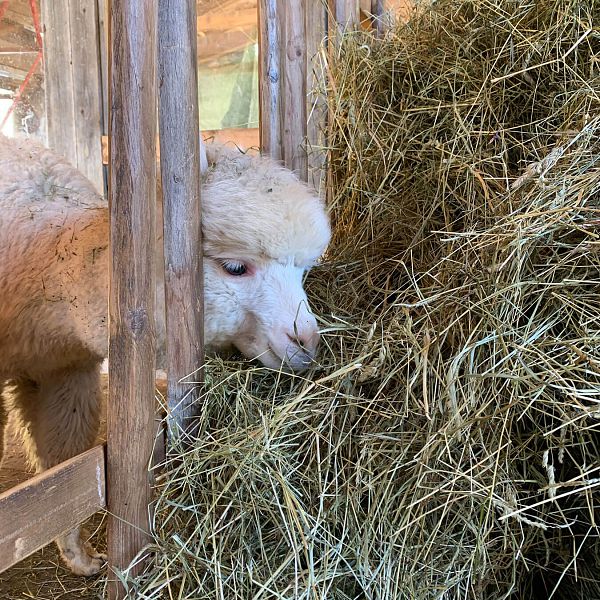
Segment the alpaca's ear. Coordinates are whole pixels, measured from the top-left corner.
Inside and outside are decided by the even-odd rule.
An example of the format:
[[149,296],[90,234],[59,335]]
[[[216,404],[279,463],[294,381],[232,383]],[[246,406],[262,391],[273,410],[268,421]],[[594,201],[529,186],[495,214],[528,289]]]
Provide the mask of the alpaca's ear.
[[208,162],[205,145],[201,134],[200,137],[200,143],[199,147],[200,151],[200,169],[201,175],[205,174],[208,170]]

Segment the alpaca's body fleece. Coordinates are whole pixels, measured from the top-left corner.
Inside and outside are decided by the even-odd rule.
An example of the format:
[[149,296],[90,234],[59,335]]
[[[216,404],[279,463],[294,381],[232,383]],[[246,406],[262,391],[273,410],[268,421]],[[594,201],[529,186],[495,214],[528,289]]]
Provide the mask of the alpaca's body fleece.
[[[107,299],[108,293],[108,205],[85,177],[54,153],[27,140],[10,140],[0,135],[0,366],[0,391],[8,389],[4,404],[18,411],[29,456],[39,472],[91,447],[97,433],[100,405],[99,369],[108,347]],[[205,270],[205,340],[216,348],[234,344],[251,357],[258,354],[269,367],[287,360],[292,367],[302,368],[313,355],[297,339],[293,341],[291,323],[281,321],[280,313],[293,322],[293,329],[306,330],[303,338],[315,347],[316,323],[307,311],[301,274],[320,256],[329,239],[329,226],[322,204],[294,175],[267,159],[249,157],[214,148],[211,167],[203,183],[203,219]],[[57,540],[64,559],[75,572],[89,574],[98,571],[102,557],[85,551],[77,533],[71,532]],[[244,260],[252,277],[235,277],[223,272],[224,259]],[[2,453],[2,433],[6,412],[0,395],[0,460]],[[157,297],[159,308],[163,299],[160,285]]]

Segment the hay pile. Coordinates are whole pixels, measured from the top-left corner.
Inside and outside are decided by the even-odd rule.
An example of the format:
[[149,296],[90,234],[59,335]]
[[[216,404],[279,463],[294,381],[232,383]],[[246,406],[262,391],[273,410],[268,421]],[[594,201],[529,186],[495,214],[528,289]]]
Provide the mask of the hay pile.
[[155,546],[149,549],[150,567],[129,585],[134,598],[325,599],[533,598],[600,598],[600,545],[597,525],[600,515],[600,8],[594,0],[486,1],[440,0],[380,40],[362,32],[346,36],[329,65],[335,238],[325,263],[309,276],[308,289],[325,331],[320,367],[306,378],[285,376],[229,362],[209,362],[210,391],[203,409],[200,440],[159,482]]

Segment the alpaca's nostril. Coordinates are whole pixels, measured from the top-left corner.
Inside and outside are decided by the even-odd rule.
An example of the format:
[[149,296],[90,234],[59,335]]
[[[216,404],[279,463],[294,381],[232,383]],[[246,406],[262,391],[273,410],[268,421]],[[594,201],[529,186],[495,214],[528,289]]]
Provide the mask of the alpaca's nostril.
[[308,333],[301,333],[287,334],[288,338],[293,344],[297,346],[303,351],[311,355],[315,353],[318,343],[319,339],[319,335],[317,331],[312,331]]

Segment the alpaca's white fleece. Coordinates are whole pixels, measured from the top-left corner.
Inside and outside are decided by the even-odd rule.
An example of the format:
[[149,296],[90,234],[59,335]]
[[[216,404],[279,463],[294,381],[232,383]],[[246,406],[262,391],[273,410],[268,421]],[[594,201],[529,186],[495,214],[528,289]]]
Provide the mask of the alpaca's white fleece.
[[108,214],[106,201],[98,195],[89,181],[61,158],[37,144],[27,141],[15,141],[2,137],[0,144],[0,376],[34,378],[45,372],[66,366],[81,359],[96,360],[106,354],[107,338],[106,317],[108,234]]
[[211,256],[226,256],[244,253],[256,261],[280,260],[284,257],[292,257],[297,266],[309,266],[324,250],[330,238],[329,223],[321,201],[306,185],[300,183],[293,173],[267,157],[244,154],[228,147],[209,145],[207,149],[209,168],[203,192],[203,227],[205,234],[205,253]]

